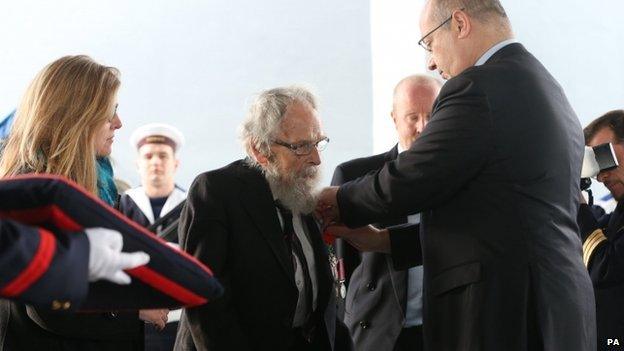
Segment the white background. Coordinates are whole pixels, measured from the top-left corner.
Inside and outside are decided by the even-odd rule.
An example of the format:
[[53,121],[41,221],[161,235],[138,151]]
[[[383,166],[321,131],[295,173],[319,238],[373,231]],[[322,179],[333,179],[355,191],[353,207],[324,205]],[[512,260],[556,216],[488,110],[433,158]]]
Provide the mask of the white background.
[[137,185],[139,181],[134,161],[136,155],[128,140],[133,129],[148,122],[166,122],[176,125],[186,136],[188,146],[182,149],[178,183],[186,188],[199,172],[223,166],[243,156],[236,129],[244,116],[251,97],[263,89],[296,83],[307,83],[320,96],[320,113],[331,141],[325,154],[325,179],[329,178],[336,164],[355,155],[370,153],[372,149],[371,70],[369,11],[368,3],[360,0],[339,1],[321,0],[310,2],[284,0],[254,1],[235,0],[185,1],[140,0],[122,1],[57,0],[53,1],[0,1],[0,45],[3,53],[0,57],[0,115],[13,109],[29,82],[44,65],[63,55],[85,53],[102,63],[120,68],[122,85],[119,97],[119,113],[124,125],[118,132],[113,147],[116,175]]
[[[148,122],[166,122],[178,126],[186,135],[188,144],[181,152],[180,184],[186,188],[199,172],[220,167],[242,156],[236,128],[244,116],[251,96],[265,88],[296,83],[307,83],[320,97],[320,113],[331,142],[324,154],[324,178],[327,183],[336,164],[354,157],[384,151],[394,143],[395,135],[389,116],[392,87],[404,75],[425,71],[424,54],[416,45],[420,36],[418,22],[422,0],[266,1],[229,0],[183,1],[145,0],[119,1],[58,0],[52,1],[2,1],[0,5],[0,80],[0,115],[10,112],[17,103],[27,84],[44,65],[65,54],[88,54],[101,63],[118,67],[122,73],[122,89],[119,96],[119,111],[124,125],[117,135],[113,152],[118,176],[138,185],[134,162],[135,154],[127,139],[135,127]],[[552,0],[544,1],[502,0],[511,19],[517,38],[542,61],[563,86],[583,125],[605,112],[624,106],[624,23],[617,16],[624,8],[621,1]]]

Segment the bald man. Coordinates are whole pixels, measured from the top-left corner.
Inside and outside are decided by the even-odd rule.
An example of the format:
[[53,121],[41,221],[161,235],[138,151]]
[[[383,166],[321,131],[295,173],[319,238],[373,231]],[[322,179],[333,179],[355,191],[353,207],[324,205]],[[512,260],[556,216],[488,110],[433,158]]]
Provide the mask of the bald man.
[[[337,244],[337,252],[343,259],[346,270],[348,287],[346,295],[344,321],[352,337],[355,350],[422,350],[422,266],[413,267],[408,270],[394,270],[391,255],[373,252],[360,253],[352,246],[338,239]],[[337,166],[332,181],[332,185],[339,185],[381,168],[386,161],[393,160],[402,152],[408,149],[421,133],[429,119],[433,104],[442,84],[433,78],[423,75],[412,75],[401,80],[394,89],[392,110],[390,114],[398,134],[398,143],[390,150],[381,154],[348,161]],[[403,216],[377,224],[382,227],[410,223],[402,227],[389,230],[417,234],[419,218],[418,214],[411,216]]]
[[356,227],[415,212],[423,213],[419,238],[413,235],[400,245],[394,245],[386,230],[380,230],[369,247],[371,251],[392,252],[394,258],[421,252],[424,271],[424,337],[426,350],[460,351],[596,350],[595,302],[591,282],[581,256],[582,249],[577,223],[579,182],[584,143],[579,121],[560,86],[540,62],[515,40],[509,20],[499,0],[430,0],[425,3],[420,22],[422,36],[420,43],[429,53],[429,66],[448,80],[439,93],[428,126],[410,148],[381,169],[355,181],[323,190],[317,210],[326,224],[341,223]]

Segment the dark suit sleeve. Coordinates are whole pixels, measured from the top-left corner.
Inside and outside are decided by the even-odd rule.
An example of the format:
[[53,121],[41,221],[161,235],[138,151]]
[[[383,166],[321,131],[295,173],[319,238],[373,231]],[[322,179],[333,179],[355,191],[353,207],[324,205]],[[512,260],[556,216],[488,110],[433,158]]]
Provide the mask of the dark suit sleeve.
[[42,228],[27,226],[8,220],[0,220],[0,296],[47,308],[58,309],[72,309],[78,306],[87,294],[88,288],[89,241],[83,233],[59,233],[55,234]]
[[605,234],[605,229],[600,227],[590,207],[585,204],[580,204],[577,220],[579,225],[583,247],[583,260],[588,269],[591,278],[594,285],[598,287],[606,287],[621,284],[624,280],[624,235],[618,231],[624,224],[620,222],[617,227],[618,232],[614,233],[609,233],[609,238]]
[[339,186],[345,183],[346,181],[344,171],[342,165],[338,165],[335,169],[332,177],[331,184],[333,186]]
[[210,179],[205,174],[199,176],[193,183],[189,192],[186,205],[182,211],[179,228],[180,242],[183,249],[210,267],[225,289],[224,294],[221,298],[199,307],[186,309],[186,314],[194,345],[199,350],[243,350],[250,349],[246,336],[241,330],[237,316],[230,302],[232,300],[230,279],[226,263],[228,259],[228,238],[230,234],[227,223],[228,219],[224,205],[225,194],[221,194],[223,187],[217,182]]
[[464,77],[457,77],[448,82],[443,88],[431,119],[421,136],[414,142],[409,150],[400,154],[396,160],[387,162],[381,170],[341,186],[337,194],[342,221],[351,227],[378,222],[393,216],[406,216],[411,213],[422,212],[440,205],[453,196],[483,168],[490,153],[493,137],[490,111],[486,96],[478,89],[472,80]]
[[419,229],[419,224],[406,223],[404,224],[388,227],[389,235],[391,246],[391,253],[393,264],[395,270],[405,270],[417,266],[422,265],[422,254]]

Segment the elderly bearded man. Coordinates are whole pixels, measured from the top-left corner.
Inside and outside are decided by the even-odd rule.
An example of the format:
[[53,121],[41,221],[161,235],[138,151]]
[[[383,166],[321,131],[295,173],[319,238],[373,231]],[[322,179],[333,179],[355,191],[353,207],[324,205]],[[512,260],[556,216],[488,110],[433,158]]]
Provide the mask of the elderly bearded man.
[[176,342],[176,350],[332,350],[335,321],[335,307],[331,302],[332,282],[327,253],[315,220],[309,214],[314,208],[315,200],[312,194],[319,180],[320,152],[328,142],[321,129],[314,96],[302,87],[286,87],[264,91],[255,100],[242,127],[242,141],[248,157],[222,168],[199,175],[192,184],[181,218],[179,235],[182,248],[210,266],[225,288],[225,295],[220,299],[184,312]]

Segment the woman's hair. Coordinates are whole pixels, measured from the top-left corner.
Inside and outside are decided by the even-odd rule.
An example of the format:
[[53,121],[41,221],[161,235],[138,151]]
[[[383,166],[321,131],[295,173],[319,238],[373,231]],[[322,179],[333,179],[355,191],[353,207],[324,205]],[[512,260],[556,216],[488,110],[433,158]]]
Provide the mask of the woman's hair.
[[63,57],[48,65],[37,75],[28,88],[17,110],[14,123],[5,145],[0,162],[0,178],[28,172],[56,174],[64,176],[80,184],[93,194],[97,194],[97,175],[95,137],[97,131],[105,123],[113,118],[115,113],[116,94],[120,84],[119,72],[116,68],[100,65],[87,56],[80,55]]

